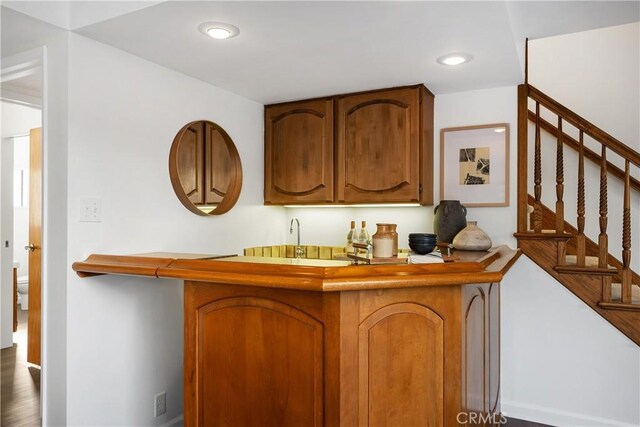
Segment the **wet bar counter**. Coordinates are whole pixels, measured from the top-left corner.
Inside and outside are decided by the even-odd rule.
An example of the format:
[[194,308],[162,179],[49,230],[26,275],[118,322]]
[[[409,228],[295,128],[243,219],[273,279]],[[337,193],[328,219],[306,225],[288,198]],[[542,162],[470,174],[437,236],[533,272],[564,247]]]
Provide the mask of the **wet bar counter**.
[[416,265],[353,265],[341,261],[248,257],[216,258],[212,255],[146,254],[131,256],[93,255],[72,267],[83,277],[101,274],[123,274],[184,280],[185,339],[184,344],[184,418],[186,426],[242,425],[247,426],[279,425],[330,426],[381,425],[456,425],[459,412],[499,413],[499,282],[521,253],[500,246],[488,252],[456,252],[460,259],[451,263]]

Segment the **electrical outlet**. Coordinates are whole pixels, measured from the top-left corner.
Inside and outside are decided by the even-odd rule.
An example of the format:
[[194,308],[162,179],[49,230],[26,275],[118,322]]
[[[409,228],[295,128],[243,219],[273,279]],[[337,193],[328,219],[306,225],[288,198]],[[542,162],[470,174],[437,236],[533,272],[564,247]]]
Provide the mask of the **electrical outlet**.
[[101,199],[97,198],[80,198],[80,222],[101,222],[102,212],[101,203]]
[[166,412],[166,392],[162,391],[164,392],[159,393],[154,396],[154,417],[158,417],[165,414]]

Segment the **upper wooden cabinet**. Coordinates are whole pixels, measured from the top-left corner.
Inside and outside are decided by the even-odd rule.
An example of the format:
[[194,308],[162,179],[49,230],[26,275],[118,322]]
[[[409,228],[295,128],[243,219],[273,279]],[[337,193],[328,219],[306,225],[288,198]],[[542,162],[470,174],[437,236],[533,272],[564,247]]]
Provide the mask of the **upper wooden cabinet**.
[[313,100],[267,106],[265,111],[265,204],[309,204],[408,203],[433,204],[433,96],[424,85],[411,86],[336,96],[328,99]]
[[334,178],[333,99],[327,99],[304,101],[270,106],[265,109],[265,204],[303,203],[331,203],[334,199]]
[[201,215],[215,215],[224,213],[233,207],[238,199],[242,184],[242,168],[238,152],[229,135],[217,124],[207,121],[195,121],[187,124],[177,133],[171,148],[169,158],[169,170],[171,183],[178,198],[188,210]]
[[[374,203],[415,202],[432,203],[432,175],[433,95],[429,94],[423,86],[370,92],[338,97],[336,104],[336,179],[337,201],[348,203]],[[423,197],[421,193],[428,193]]]

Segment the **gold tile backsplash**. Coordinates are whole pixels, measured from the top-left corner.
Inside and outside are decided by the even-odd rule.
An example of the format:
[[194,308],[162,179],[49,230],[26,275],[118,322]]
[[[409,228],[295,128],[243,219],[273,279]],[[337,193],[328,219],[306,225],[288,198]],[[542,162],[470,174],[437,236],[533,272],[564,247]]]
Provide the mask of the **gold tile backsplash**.
[[[270,246],[247,248],[244,249],[244,255],[247,256],[272,257],[295,258],[295,245],[276,245],[274,246]],[[301,258],[314,259],[324,259],[329,260],[340,254],[341,255],[345,254],[346,248],[344,247],[330,246],[315,246],[311,245],[307,246],[303,245],[305,253]],[[409,252],[409,249],[399,249],[400,254]]]

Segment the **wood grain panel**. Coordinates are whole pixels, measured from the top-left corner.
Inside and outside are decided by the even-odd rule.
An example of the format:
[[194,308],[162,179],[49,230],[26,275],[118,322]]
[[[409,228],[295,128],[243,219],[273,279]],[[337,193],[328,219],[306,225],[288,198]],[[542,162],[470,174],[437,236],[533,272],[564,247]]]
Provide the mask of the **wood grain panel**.
[[486,298],[484,290],[480,287],[465,287],[465,302],[463,306],[464,324],[463,343],[464,347],[463,358],[463,397],[462,406],[464,411],[476,413],[487,413],[486,366],[486,321],[485,317],[486,309]]
[[359,326],[359,364],[360,368],[359,391],[359,415],[360,425],[379,426],[444,425],[444,384],[443,380],[444,362],[444,320],[428,308],[417,304],[401,303],[387,306],[375,312]]
[[366,202],[418,202],[420,189],[420,98],[419,89],[415,87],[338,97],[337,103],[337,154],[337,198],[339,202],[353,203]]
[[420,86],[420,113],[421,117],[420,124],[420,149],[421,153],[420,172],[420,204],[429,206],[434,204],[434,158],[433,149],[434,127],[434,96],[425,86]]
[[228,191],[231,181],[230,177],[235,176],[235,165],[233,161],[225,139],[218,127],[212,126],[210,122],[205,122],[204,156],[205,166],[204,171],[205,175],[204,187],[205,185],[204,198],[205,204],[216,204],[221,202]]
[[268,106],[265,109],[265,203],[275,204],[294,203],[333,202],[333,101],[329,99],[321,99]]
[[199,405],[201,421],[203,425],[283,426],[322,425],[323,403],[323,386],[321,381],[323,369],[323,328],[320,322],[299,310],[287,305],[268,299],[245,297],[217,300],[198,309],[198,365],[199,401],[207,404]]
[[488,286],[487,301],[487,310],[486,314],[487,320],[487,350],[486,354],[487,360],[487,402],[490,413],[495,414],[500,412],[500,287],[499,283],[493,283]]
[[27,362],[40,366],[41,360],[41,302],[42,252],[42,128],[30,130],[30,152],[29,225],[29,243],[34,245],[34,250],[29,253],[29,273],[28,296],[29,294],[27,337]]
[[177,149],[177,164],[178,176],[183,189],[190,201],[197,205],[203,204],[204,200],[204,192],[202,186],[203,170],[201,165],[203,164],[203,122],[195,122],[184,133]]

